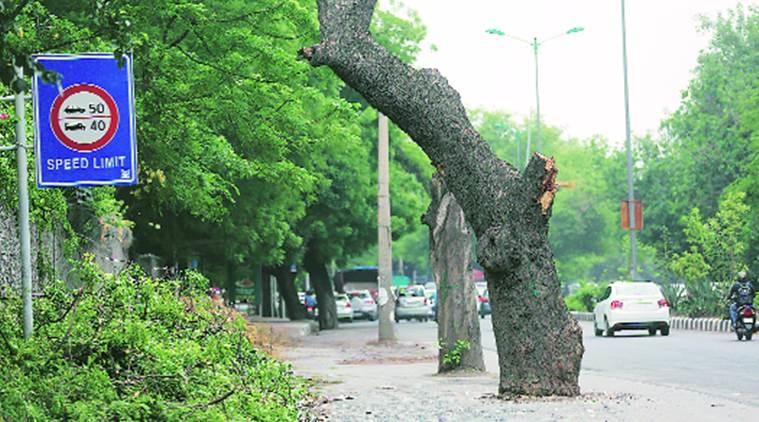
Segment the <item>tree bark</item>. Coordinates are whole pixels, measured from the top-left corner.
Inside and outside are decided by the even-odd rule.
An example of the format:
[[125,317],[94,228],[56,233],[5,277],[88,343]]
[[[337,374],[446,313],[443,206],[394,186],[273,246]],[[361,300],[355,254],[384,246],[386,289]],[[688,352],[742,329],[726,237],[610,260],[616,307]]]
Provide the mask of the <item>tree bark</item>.
[[[480,371],[485,371],[481,341],[481,336],[476,299],[477,295],[470,267],[472,234],[466,222],[463,211],[456,201],[452,193],[448,192],[440,175],[436,172],[432,178],[432,201],[422,221],[430,227],[430,263],[437,288],[437,309],[438,337],[440,344],[438,372],[442,373],[458,369],[466,369]],[[457,348],[458,341],[464,341],[470,346],[462,352],[460,363],[446,362],[446,354]]]
[[272,274],[270,267],[264,267],[262,274],[262,284],[261,311],[261,315],[265,317],[273,317],[273,310],[271,305],[272,301],[272,291],[270,281],[270,277]]
[[556,189],[555,180],[557,171],[554,160],[535,153],[521,175],[513,166],[498,159],[471,124],[458,94],[436,70],[416,70],[402,62],[374,41],[368,31],[376,0],[317,0],[321,38],[320,44],[301,49],[300,56],[314,66],[327,65],[350,86],[362,94],[371,105],[389,117],[426,152],[461,206],[478,239],[477,256],[487,275],[493,313],[492,318],[499,357],[500,375],[499,392],[504,395],[579,395],[578,379],[583,352],[582,333],[578,323],[570,316],[563,302],[548,240],[548,223]]
[[326,261],[320,258],[316,249],[310,244],[304,258],[304,266],[310,275],[310,279],[315,291],[319,316],[318,315],[319,326],[320,330],[334,329],[338,327],[337,313],[333,287],[326,268]]
[[307,319],[306,311],[304,305],[300,302],[294,281],[295,273],[291,272],[289,265],[281,265],[274,268],[272,272],[276,278],[279,292],[284,300],[287,316],[292,321]]

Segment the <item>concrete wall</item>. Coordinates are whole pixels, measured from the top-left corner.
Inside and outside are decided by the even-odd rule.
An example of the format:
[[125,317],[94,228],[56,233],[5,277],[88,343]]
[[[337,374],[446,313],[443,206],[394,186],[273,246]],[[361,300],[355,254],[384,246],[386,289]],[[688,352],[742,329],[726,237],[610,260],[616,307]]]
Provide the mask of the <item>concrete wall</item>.
[[[3,207],[0,207],[0,287],[5,286],[9,286],[20,289],[22,274],[20,254],[20,243],[18,235],[18,228],[16,214]],[[39,277],[36,262],[37,264],[39,249],[39,242],[36,227],[32,226],[32,236],[31,240],[32,248],[32,279],[34,291],[37,291],[39,284]]]
[[[90,237],[91,241],[87,250],[95,255],[95,262],[106,272],[114,274],[122,270],[128,264],[128,251],[132,241],[132,233],[128,228],[114,227],[101,220]],[[50,267],[53,277],[74,283],[69,274],[72,267],[64,255],[64,246],[65,236],[63,230],[53,230],[38,234],[36,227],[32,225],[32,276],[34,292],[39,291],[39,269],[40,258],[44,259]],[[22,275],[20,255],[20,242],[18,236],[18,229],[15,212],[0,206],[0,287],[9,286],[13,288],[20,289]]]

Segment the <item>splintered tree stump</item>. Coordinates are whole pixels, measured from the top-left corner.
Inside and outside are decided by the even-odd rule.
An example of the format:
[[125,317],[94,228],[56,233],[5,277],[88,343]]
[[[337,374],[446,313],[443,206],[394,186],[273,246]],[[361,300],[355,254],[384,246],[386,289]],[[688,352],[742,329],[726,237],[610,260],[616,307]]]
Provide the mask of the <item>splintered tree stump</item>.
[[552,159],[535,153],[523,173],[497,157],[471,124],[458,94],[438,71],[429,69],[417,70],[399,60],[373,40],[369,27],[377,0],[317,0],[321,39],[319,44],[301,49],[300,56],[314,66],[326,65],[377,109],[389,117],[422,148],[442,175],[448,188],[454,195],[478,239],[477,259],[486,271],[493,314],[492,319],[499,358],[500,374],[499,392],[506,395],[579,395],[578,379],[583,351],[580,325],[570,316],[562,299],[548,238],[548,225],[556,188],[555,181],[557,169]]

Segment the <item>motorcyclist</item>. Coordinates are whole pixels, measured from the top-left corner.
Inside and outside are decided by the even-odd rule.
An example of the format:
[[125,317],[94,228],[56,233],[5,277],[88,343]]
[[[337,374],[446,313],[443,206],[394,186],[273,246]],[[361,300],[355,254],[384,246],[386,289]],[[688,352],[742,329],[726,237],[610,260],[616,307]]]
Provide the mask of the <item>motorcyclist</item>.
[[304,300],[304,304],[308,307],[316,307],[317,304],[315,296],[313,291],[312,290],[308,290],[305,295]]
[[739,307],[745,305],[753,305],[753,301],[756,294],[756,290],[751,281],[747,277],[746,271],[738,271],[738,278],[731,288],[728,296],[730,317],[731,319],[733,328],[735,328],[737,319],[737,312]]

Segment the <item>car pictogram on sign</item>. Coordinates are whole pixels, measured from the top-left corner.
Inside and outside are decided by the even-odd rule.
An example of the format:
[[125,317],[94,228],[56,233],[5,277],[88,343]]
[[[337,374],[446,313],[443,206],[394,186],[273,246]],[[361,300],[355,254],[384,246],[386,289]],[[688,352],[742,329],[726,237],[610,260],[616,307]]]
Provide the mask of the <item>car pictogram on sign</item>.
[[63,110],[67,113],[69,114],[80,113],[84,113],[86,110],[84,108],[75,106],[68,106]]
[[65,130],[67,131],[86,130],[86,128],[84,124],[83,123],[79,123],[73,124],[65,123]]

